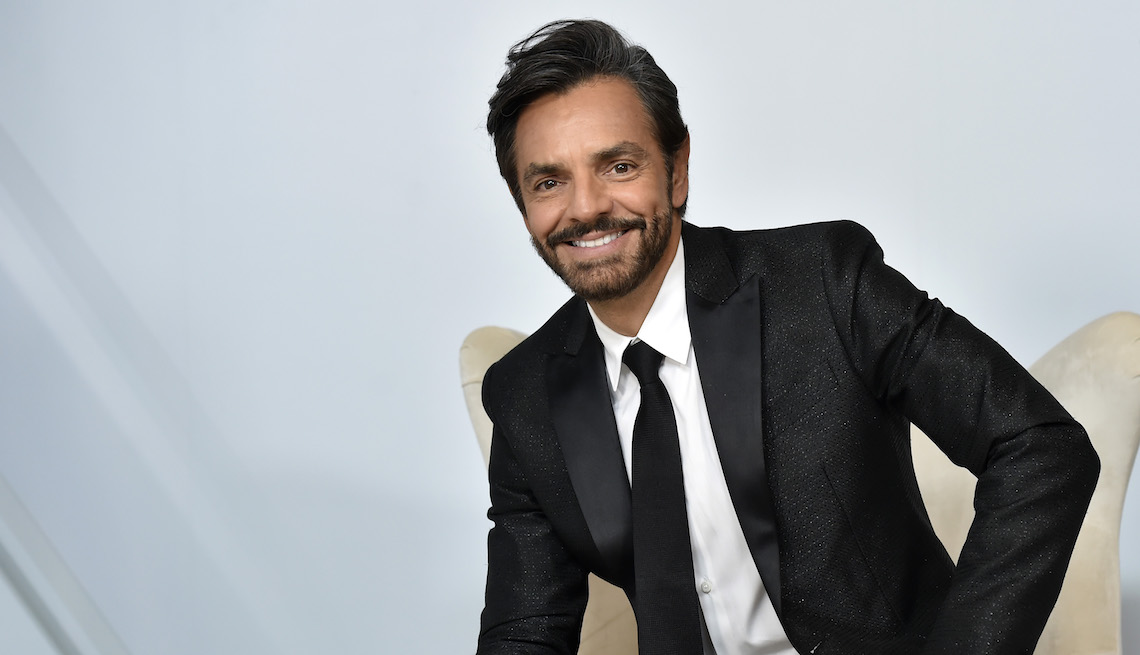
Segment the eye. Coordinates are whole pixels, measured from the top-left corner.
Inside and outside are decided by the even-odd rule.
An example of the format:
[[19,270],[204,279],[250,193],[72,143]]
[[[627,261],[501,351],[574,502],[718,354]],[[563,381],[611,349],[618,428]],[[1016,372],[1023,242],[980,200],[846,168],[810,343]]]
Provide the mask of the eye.
[[633,171],[633,166],[626,162],[621,162],[616,164],[615,164],[612,170],[619,175],[624,175],[629,173]]
[[535,186],[536,190],[541,191],[552,190],[558,186],[558,181],[551,179],[547,179],[540,182]]

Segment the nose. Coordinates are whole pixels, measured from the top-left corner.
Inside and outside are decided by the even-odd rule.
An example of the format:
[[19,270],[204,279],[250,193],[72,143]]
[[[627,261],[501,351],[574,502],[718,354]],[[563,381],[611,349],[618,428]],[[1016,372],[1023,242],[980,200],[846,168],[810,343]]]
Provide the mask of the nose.
[[571,192],[566,216],[572,220],[584,222],[590,222],[602,215],[610,213],[612,209],[613,201],[604,182],[592,176],[578,176],[571,186]]

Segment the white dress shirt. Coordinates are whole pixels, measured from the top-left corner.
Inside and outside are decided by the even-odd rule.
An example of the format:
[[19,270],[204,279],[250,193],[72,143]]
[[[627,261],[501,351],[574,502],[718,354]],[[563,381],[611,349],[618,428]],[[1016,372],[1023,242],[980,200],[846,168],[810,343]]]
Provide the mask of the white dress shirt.
[[706,655],[795,655],[766,592],[746,542],[727,487],[713,435],[696,362],[687,315],[684,273],[684,249],[681,243],[663,281],[663,285],[636,337],[626,337],[610,329],[589,309],[603,346],[612,402],[627,473],[632,479],[632,450],[633,428],[640,401],[640,384],[622,360],[624,349],[636,339],[644,341],[665,356],[659,375],[671,399],[677,421],[694,569],[694,584],[703,615]]

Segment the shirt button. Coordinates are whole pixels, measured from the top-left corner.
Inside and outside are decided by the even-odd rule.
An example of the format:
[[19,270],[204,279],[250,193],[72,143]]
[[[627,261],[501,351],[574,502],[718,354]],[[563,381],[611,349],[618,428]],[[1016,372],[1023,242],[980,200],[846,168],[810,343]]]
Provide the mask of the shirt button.
[[702,593],[709,594],[712,590],[712,584],[707,578],[702,580],[700,584],[700,589]]

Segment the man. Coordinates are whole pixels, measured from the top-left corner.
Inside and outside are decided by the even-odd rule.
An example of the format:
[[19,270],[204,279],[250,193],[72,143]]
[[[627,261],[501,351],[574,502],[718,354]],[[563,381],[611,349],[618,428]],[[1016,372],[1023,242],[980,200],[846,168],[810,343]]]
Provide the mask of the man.
[[[996,343],[885,265],[874,238],[852,222],[744,232],[699,228],[683,222],[688,194],[688,133],[680,115],[676,89],[647,52],[599,21],[550,23],[513,48],[487,118],[500,168],[539,254],[576,294],[541,329],[487,371],[483,402],[495,426],[489,470],[491,493],[488,579],[479,653],[573,653],[577,647],[589,571],[625,589],[635,609],[641,653],[756,655],[763,653],[1030,653],[1051,610],[1098,474],[1099,462],[1082,428]],[[921,427],[952,460],[977,474],[976,517],[956,567],[933,533],[915,479],[909,446],[909,421]]]

